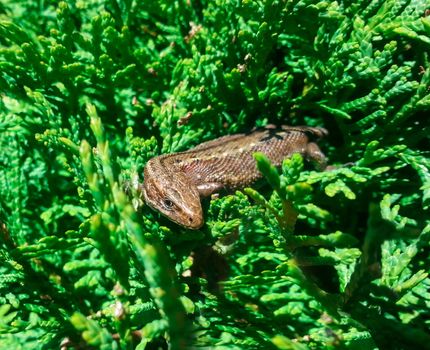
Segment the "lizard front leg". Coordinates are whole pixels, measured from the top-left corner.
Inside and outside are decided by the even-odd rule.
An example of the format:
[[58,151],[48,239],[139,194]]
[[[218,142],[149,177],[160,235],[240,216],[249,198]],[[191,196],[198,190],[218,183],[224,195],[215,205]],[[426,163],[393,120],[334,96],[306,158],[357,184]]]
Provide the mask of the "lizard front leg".
[[197,190],[201,198],[207,197],[214,193],[224,189],[224,185],[221,183],[215,182],[212,182],[208,183],[203,183],[196,186],[197,188]]
[[327,167],[327,159],[326,157],[317,144],[313,142],[311,142],[307,144],[305,152],[305,157],[306,155],[307,160],[314,164],[315,168],[319,170],[325,170]]

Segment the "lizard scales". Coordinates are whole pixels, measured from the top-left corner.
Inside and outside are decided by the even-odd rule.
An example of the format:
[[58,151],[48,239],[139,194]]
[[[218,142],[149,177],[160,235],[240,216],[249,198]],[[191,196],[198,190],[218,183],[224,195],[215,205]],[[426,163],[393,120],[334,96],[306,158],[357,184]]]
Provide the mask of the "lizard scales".
[[171,220],[187,228],[194,229],[200,228],[204,222],[200,199],[223,189],[230,191],[248,186],[263,176],[257,168],[253,153],[258,152],[264,153],[276,167],[282,164],[283,159],[295,153],[299,153],[323,167],[325,166],[325,157],[313,140],[318,139],[326,135],[327,131],[322,128],[301,126],[297,127],[283,126],[279,127],[270,126],[252,132],[225,136],[211,141],[205,142],[187,151],[158,156],[149,160],[144,169],[143,195],[146,203],[154,209],[159,211]]

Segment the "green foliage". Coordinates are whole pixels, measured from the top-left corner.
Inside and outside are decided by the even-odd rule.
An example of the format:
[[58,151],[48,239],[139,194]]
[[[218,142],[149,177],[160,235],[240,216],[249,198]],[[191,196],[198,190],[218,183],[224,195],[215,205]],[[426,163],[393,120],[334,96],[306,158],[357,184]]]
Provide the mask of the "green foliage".
[[[430,73],[428,51],[430,43],[429,0],[315,1],[306,0],[230,1],[64,1],[4,0],[0,5],[0,343],[0,349],[151,349],[155,348],[284,349],[323,349],[427,348],[430,302],[429,256],[430,228],[430,170],[429,145]],[[145,163],[154,155],[184,150],[203,141],[269,124],[325,126],[330,135],[320,143],[332,166],[326,172],[316,171],[296,154],[276,169],[263,153],[253,155],[265,180],[262,188],[248,188],[204,202],[206,224],[199,232],[177,227],[144,205],[139,190]]]

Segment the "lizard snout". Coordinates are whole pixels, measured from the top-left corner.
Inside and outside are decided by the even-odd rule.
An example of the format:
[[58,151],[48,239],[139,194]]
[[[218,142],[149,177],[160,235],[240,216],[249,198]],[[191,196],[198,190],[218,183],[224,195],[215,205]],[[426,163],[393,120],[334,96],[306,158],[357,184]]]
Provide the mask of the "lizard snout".
[[203,216],[200,217],[196,216],[188,216],[188,222],[184,223],[184,227],[185,226],[190,229],[198,229],[202,227],[204,223]]

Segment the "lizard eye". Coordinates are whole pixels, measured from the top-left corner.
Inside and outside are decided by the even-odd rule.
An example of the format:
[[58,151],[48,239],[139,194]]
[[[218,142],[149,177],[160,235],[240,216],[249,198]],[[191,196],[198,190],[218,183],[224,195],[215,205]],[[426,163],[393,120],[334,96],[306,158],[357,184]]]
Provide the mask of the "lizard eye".
[[163,198],[163,203],[164,207],[168,210],[171,210],[173,206],[173,202],[170,199],[166,198],[164,200]]

